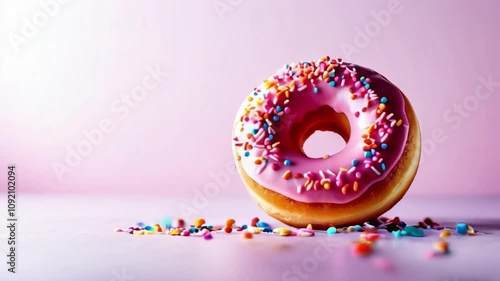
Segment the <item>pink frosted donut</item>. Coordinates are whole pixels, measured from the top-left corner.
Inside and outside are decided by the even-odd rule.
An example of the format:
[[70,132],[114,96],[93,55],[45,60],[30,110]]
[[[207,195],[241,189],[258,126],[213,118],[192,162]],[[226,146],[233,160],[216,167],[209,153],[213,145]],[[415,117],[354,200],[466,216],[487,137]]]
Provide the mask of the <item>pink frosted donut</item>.
[[[287,64],[251,92],[239,109],[233,131],[233,148],[239,173],[252,196],[268,214],[290,225],[301,227],[311,224],[317,228],[361,223],[377,217],[389,209],[401,199],[409,187],[417,171],[420,155],[420,131],[415,114],[408,100],[398,88],[381,75],[370,69],[328,57],[317,60]],[[346,145],[340,152],[320,158],[310,158],[304,152],[302,147],[306,139],[317,130],[336,132],[344,138]]]

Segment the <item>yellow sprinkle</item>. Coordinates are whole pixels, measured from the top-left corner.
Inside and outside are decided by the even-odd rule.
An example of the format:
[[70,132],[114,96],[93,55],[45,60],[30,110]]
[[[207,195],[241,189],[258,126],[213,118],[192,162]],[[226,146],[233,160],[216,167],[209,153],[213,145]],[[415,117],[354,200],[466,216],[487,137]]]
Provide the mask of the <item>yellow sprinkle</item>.
[[329,182],[328,182],[323,185],[323,186],[325,190],[330,190],[331,186]]
[[311,224],[308,224],[306,228],[312,230],[313,229]]
[[133,233],[135,235],[144,235],[144,231],[142,230],[134,230]]
[[450,236],[452,235],[450,234],[452,234],[450,230],[445,230],[440,233],[440,238],[446,238]]
[[251,102],[252,100],[253,102],[253,97],[249,96],[247,97],[247,101]]
[[281,142],[276,142],[272,144],[272,146],[273,148],[279,145],[280,143]]
[[282,91],[287,90],[288,90],[288,87],[283,85],[282,86],[278,86],[278,90]]
[[399,119],[396,124],[396,126],[400,126],[402,123],[402,119]]
[[152,231],[144,230],[144,234],[149,235],[151,235],[155,233],[155,231]]
[[348,170],[344,168],[341,167],[339,170],[341,172],[347,172]]
[[307,192],[308,191],[313,187],[313,181],[309,180],[307,180],[305,184],[304,184],[306,188]]
[[236,158],[237,161],[240,161],[241,160],[241,156],[239,155],[237,155]]

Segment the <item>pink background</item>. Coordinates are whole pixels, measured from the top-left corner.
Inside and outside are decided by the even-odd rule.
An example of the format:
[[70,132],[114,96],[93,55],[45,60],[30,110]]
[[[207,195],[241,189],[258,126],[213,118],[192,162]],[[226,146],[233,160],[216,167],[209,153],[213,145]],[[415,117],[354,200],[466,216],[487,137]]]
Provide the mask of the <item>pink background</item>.
[[[419,118],[424,142],[424,159],[410,192],[414,194],[435,193],[499,193],[498,164],[498,105],[500,101],[500,85],[490,89],[489,96],[475,104],[474,94],[482,76],[500,82],[500,49],[498,12],[500,8],[498,1],[420,1],[400,0],[397,10],[383,26],[373,20],[383,10],[388,11],[388,1],[308,1],[193,0],[185,1],[74,1],[59,6],[55,15],[16,51],[8,35],[21,34],[24,17],[30,19],[42,10],[38,1],[0,1],[0,182],[4,187],[6,178],[1,171],[9,164],[17,165],[20,192],[156,193],[166,195],[189,195],[215,181],[210,174],[227,174],[226,165],[232,162],[231,131],[237,108],[253,87],[285,63],[316,58],[326,55],[341,57],[381,72],[405,92],[413,104]],[[101,120],[110,119],[115,130],[104,135],[102,141],[77,165],[59,179],[53,167],[55,161],[66,165],[67,146],[75,148],[85,137],[81,131],[97,129]],[[146,67],[157,65],[169,75],[125,117],[112,108],[112,104],[141,84],[147,74]],[[238,175],[231,174],[222,191],[226,195],[247,196]],[[359,44],[358,30],[372,30],[354,54],[347,54],[342,46]],[[469,104],[463,116],[447,111],[464,102]],[[329,139],[315,138],[316,147]],[[227,10],[217,10],[213,5],[222,3]],[[323,152],[313,148],[311,154]]]

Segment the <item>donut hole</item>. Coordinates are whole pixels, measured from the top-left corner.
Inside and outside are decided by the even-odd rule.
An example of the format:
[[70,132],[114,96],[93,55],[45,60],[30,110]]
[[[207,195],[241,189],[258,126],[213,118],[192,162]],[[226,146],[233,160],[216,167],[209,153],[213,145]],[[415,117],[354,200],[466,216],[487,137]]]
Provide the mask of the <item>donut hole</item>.
[[297,150],[307,157],[312,158],[321,158],[327,155],[330,156],[340,151],[345,147],[349,140],[351,132],[351,128],[347,116],[342,113],[337,113],[333,108],[325,105],[314,111],[308,112],[304,117],[302,121],[293,125],[291,129],[291,138]]
[[330,156],[342,150],[346,146],[346,142],[343,137],[339,134],[335,132],[329,131],[323,131],[317,130],[308,138],[307,138],[302,148],[304,154],[310,158],[321,158],[326,155]]

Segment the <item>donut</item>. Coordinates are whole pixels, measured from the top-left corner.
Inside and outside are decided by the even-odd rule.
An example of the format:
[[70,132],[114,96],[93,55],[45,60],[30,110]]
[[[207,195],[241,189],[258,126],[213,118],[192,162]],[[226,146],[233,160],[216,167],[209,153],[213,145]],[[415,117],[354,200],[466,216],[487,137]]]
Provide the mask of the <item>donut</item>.
[[[393,207],[406,193],[416,174],[420,160],[421,140],[417,117],[407,97],[389,80],[372,69],[346,62],[341,59],[326,56],[319,59],[287,64],[251,91],[238,110],[233,129],[232,144],[237,169],[249,193],[267,214],[284,223],[294,227],[303,228],[310,224],[316,229],[360,224],[375,219]],[[346,142],[345,147],[336,153],[317,158],[308,157],[302,148],[305,142],[315,131],[330,131],[339,134]]]

